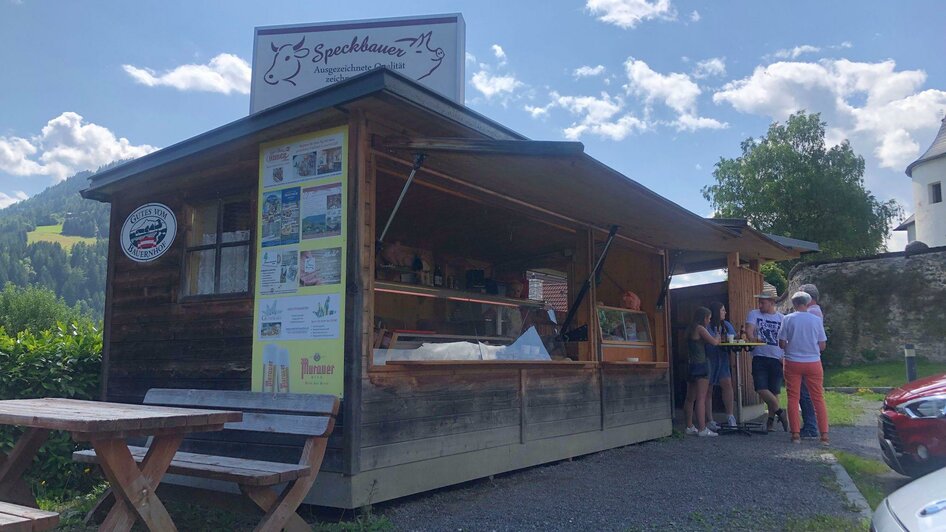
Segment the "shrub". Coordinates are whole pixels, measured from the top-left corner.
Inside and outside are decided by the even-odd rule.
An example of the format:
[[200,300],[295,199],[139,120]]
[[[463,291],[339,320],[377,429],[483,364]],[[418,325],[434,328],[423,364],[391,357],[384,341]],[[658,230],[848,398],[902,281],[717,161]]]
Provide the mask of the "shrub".
[[[51,330],[40,332],[22,331],[13,336],[0,329],[0,371],[3,375],[0,385],[0,399],[20,399],[46,397],[94,399],[98,393],[102,346],[102,333],[89,323],[74,322],[69,325],[58,324]],[[34,491],[50,498],[71,496],[87,490],[100,479],[91,474],[87,465],[72,463],[71,453],[79,448],[66,433],[53,432],[38,454],[38,458],[28,471],[27,478],[34,486]],[[0,427],[0,450],[9,451],[22,430],[12,427]]]
[[45,331],[55,329],[58,323],[69,323],[79,321],[88,321],[87,317],[83,316],[79,309],[69,307],[62,298],[57,298],[54,292],[46,288],[33,286],[21,287],[8,283],[0,293],[0,326],[9,334],[13,336],[22,331]]

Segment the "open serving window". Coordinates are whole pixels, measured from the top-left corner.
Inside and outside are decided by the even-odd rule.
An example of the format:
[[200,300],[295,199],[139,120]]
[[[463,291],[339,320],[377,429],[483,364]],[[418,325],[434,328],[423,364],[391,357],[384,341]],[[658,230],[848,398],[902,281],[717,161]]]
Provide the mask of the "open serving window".
[[[561,342],[559,326],[565,317],[568,281],[573,271],[577,238],[574,230],[546,224],[513,209],[455,194],[423,182],[411,185],[374,260],[374,328],[371,366],[399,366],[429,363],[522,362],[536,363],[578,360],[578,346]],[[403,177],[381,167],[376,179],[377,219],[386,221],[404,184]],[[547,292],[558,295],[553,302],[533,285],[544,282],[549,285]]]

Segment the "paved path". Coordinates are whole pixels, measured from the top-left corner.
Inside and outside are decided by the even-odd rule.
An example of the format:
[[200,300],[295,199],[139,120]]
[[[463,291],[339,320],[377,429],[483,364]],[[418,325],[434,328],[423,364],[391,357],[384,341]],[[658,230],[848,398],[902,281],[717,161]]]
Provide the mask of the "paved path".
[[603,452],[566,462],[537,467],[426,494],[377,507],[400,530],[782,530],[788,519],[818,515],[854,517],[838,490],[829,466],[817,457],[825,450],[811,441],[798,446],[790,444],[787,433],[779,432],[768,435],[672,438]]

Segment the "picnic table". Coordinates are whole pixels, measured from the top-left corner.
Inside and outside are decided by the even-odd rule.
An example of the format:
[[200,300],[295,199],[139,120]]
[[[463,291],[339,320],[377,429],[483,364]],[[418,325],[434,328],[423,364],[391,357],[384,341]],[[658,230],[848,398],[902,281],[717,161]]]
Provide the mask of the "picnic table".
[[[0,400],[0,424],[26,427],[9,455],[0,454],[0,501],[36,507],[36,501],[22,476],[52,429],[66,431],[76,442],[89,442],[100,458],[102,469],[116,497],[116,502],[101,526],[101,530],[129,530],[139,517],[150,530],[176,530],[167,510],[154,493],[186,433],[222,430],[225,423],[242,421],[242,412],[114,403],[55,398]],[[153,440],[140,467],[133,458],[125,438],[151,436]]]

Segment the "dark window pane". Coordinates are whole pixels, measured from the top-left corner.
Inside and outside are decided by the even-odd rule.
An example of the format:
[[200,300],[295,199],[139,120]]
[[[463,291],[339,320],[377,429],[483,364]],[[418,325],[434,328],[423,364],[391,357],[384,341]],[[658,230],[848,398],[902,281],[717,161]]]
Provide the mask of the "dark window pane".
[[248,241],[250,237],[250,231],[253,220],[249,201],[232,201],[223,204],[222,236],[221,241],[226,243],[227,242]]
[[214,202],[195,207],[192,211],[191,230],[188,235],[188,246],[192,247],[213,244],[216,242],[218,203]]

